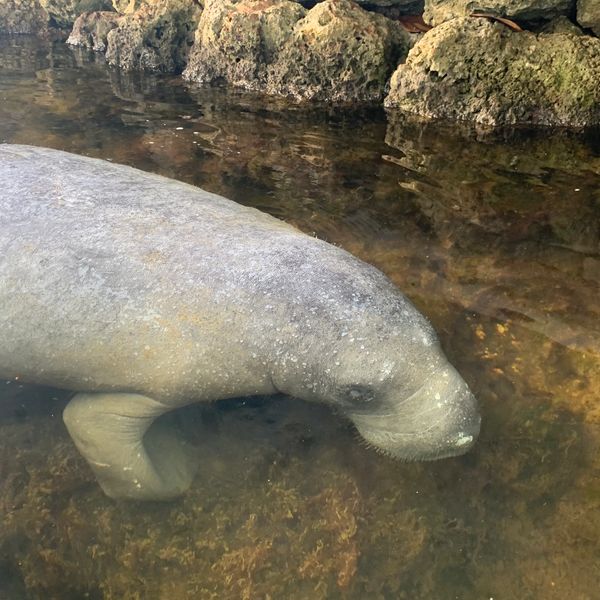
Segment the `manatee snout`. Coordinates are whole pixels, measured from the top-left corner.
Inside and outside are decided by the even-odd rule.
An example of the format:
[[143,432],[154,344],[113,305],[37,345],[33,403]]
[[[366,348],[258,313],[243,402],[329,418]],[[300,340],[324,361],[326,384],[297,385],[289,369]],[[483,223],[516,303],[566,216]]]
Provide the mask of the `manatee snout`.
[[467,452],[474,444],[479,434],[481,420],[476,399],[462,378],[454,368],[448,364],[425,382],[418,390],[407,397],[392,399],[379,411],[372,414],[351,415],[352,420],[363,438],[377,449],[391,456],[406,460],[432,460],[461,455]]

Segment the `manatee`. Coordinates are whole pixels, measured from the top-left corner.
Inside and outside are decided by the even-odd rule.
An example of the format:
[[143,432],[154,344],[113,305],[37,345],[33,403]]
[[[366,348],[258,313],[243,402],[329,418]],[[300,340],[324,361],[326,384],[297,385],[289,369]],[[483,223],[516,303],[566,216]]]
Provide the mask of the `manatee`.
[[474,444],[481,426],[477,403],[466,383],[446,359],[432,326],[382,272],[337,247],[303,233],[278,219],[187,184],[121,165],[45,148],[0,144],[0,377],[74,391],[63,415],[67,429],[107,495],[114,498],[170,499],[184,492],[194,476],[194,466],[175,430],[150,426],[158,416],[191,403],[278,393],[325,404],[350,419],[366,442],[387,455],[408,460],[430,460],[462,454]]

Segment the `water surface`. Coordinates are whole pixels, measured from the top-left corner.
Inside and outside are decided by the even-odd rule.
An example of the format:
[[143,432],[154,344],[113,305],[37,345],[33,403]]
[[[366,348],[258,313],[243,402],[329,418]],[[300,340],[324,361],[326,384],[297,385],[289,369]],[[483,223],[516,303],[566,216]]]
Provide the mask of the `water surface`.
[[356,113],[330,108],[303,110],[252,95],[216,89],[191,87],[177,78],[122,74],[107,68],[97,56],[26,38],[0,38],[0,141],[43,145],[124,163],[186,181],[270,213],[350,251],[384,271],[434,323],[448,355],[479,398],[484,421],[479,445],[465,457],[431,463],[399,463],[363,447],[351,426],[324,408],[285,398],[242,399],[186,409],[170,417],[200,449],[204,460],[191,491],[178,501],[166,504],[115,502],[105,497],[68,437],[60,416],[66,400],[65,392],[0,381],[0,597],[14,599],[187,599],[517,599],[597,599],[600,568],[600,143],[598,132],[578,133],[517,131],[488,136],[466,128],[423,124],[375,110]]

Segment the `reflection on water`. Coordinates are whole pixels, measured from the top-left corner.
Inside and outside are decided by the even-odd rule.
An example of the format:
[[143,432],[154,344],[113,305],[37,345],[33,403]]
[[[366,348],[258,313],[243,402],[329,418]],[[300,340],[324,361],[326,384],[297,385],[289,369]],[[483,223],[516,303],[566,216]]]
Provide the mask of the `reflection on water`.
[[596,599],[600,574],[600,141],[597,131],[584,134],[522,132],[483,137],[472,131],[415,123],[377,112],[356,114],[287,109],[276,101],[220,90],[192,89],[177,79],[118,74],[89,55],[23,38],[0,40],[0,140],[47,146],[105,158],[181,179],[262,209],[349,250],[385,271],[435,324],[448,355],[479,397],[484,420],[480,444],[466,457],[433,463],[407,464],[384,458],[361,446],[350,426],[324,409],[284,398],[239,400],[188,409],[169,417],[196,444],[203,458],[201,471],[190,493],[169,505],[115,502],[104,497],[67,435],[59,415],[66,401],[65,393],[0,382],[0,598],[161,598]]

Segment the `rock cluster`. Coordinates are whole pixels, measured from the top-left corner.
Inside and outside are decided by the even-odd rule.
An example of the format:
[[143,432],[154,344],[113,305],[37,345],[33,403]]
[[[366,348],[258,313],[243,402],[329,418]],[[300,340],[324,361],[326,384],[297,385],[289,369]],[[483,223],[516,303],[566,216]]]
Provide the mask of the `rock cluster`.
[[111,0],[1,0],[0,5],[0,33],[17,34],[47,34],[50,26],[61,28],[68,28],[72,26],[75,20],[79,15],[90,11],[112,9]]
[[129,1],[113,0],[114,7],[120,12],[98,12],[82,14],[77,20],[67,42],[72,45],[85,47],[105,53],[109,64],[127,71],[141,69],[156,72],[181,72],[186,63],[189,50],[192,44],[195,28],[201,13],[202,9],[196,0],[133,0]]
[[[66,28],[79,15],[67,42],[105,53],[110,65],[123,69],[182,73],[187,80],[202,83],[219,83],[284,97],[296,102],[347,103],[375,103],[427,117],[471,121],[491,126],[521,124],[581,127],[600,123],[600,0],[4,0],[0,6],[0,33],[35,33],[43,30],[51,23]],[[398,19],[410,13],[421,16],[433,28],[426,33],[408,34]],[[502,17],[513,22],[498,23]]]
[[406,54],[409,44],[408,36],[398,23],[377,14],[366,11],[350,0],[324,0],[309,11],[291,0],[209,0],[200,20],[195,42],[184,77],[197,82],[223,81],[236,86],[289,97],[297,101],[312,100],[334,102],[381,101],[386,83],[393,69]]

